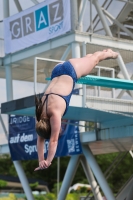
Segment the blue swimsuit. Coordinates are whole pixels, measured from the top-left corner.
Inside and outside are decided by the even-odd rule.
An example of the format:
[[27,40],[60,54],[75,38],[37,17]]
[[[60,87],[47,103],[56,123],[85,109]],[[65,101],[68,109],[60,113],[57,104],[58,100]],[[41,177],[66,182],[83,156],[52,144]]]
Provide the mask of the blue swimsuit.
[[51,94],[57,95],[64,99],[66,103],[66,108],[64,113],[63,116],[65,115],[68,109],[69,104],[70,100],[75,84],[76,81],[77,83],[77,75],[74,68],[73,68],[72,64],[68,61],[66,61],[66,62],[58,64],[53,70],[51,76],[51,80],[56,77],[63,75],[67,75],[71,77],[72,77],[73,81],[73,87],[71,93],[69,95],[65,96],[58,94],[54,93],[44,94],[45,97],[46,95],[46,97],[43,104],[46,102],[46,113],[47,111],[47,104],[48,96]]

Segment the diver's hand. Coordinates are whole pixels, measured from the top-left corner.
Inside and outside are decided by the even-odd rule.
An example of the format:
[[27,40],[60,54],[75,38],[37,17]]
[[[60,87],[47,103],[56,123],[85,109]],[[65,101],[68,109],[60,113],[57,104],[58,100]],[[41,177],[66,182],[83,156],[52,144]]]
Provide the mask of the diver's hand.
[[34,172],[35,171],[46,169],[52,164],[50,163],[49,165],[48,161],[44,160],[39,162],[39,167],[35,168]]

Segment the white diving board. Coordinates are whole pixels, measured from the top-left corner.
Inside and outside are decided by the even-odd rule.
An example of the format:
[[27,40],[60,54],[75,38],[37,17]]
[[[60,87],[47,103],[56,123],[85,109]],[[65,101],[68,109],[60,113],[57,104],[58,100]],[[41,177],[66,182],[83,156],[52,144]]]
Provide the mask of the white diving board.
[[[110,88],[116,88],[129,90],[133,90],[133,81],[129,80],[121,79],[113,78],[103,77],[88,75],[84,77],[80,77],[82,78],[78,79],[77,84],[83,84],[95,86],[100,86]],[[51,80],[50,78],[46,78],[46,80]]]

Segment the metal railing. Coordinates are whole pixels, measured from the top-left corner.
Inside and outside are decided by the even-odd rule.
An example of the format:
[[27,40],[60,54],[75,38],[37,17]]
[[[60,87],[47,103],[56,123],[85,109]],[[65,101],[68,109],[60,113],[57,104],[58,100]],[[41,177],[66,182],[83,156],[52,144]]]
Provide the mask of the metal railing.
[[[38,94],[36,93],[38,92],[37,89],[37,62],[38,60],[45,61],[53,62],[58,63],[65,62],[61,60],[50,59],[46,58],[36,57],[34,59],[34,93]],[[111,73],[111,78],[115,78],[115,70],[114,68],[110,68],[101,66],[97,66],[95,67],[97,70],[97,75],[100,76],[101,76],[101,70],[110,71]],[[83,105],[84,103],[83,107],[84,107],[86,100],[86,87],[84,84],[83,87],[79,89],[83,89],[81,90],[84,91],[79,93],[83,95],[83,103],[84,101]],[[96,96],[100,97],[101,87],[99,86],[94,86],[94,94],[95,92],[94,96]],[[116,89],[112,88],[112,98],[115,98],[115,90]]]
[[[97,74],[97,76],[101,76],[101,70],[110,71],[111,71],[111,78],[115,78],[115,69],[114,68],[110,68],[101,66],[97,66],[94,68],[98,69]],[[115,98],[115,88],[112,88],[112,98]],[[98,86],[99,87],[95,86],[95,91],[97,87],[98,91],[98,95],[100,98],[100,88],[102,87]]]
[[47,61],[56,62],[57,64],[65,61],[51,59],[38,57],[35,57],[34,60],[34,94],[37,94],[37,62],[38,60]]

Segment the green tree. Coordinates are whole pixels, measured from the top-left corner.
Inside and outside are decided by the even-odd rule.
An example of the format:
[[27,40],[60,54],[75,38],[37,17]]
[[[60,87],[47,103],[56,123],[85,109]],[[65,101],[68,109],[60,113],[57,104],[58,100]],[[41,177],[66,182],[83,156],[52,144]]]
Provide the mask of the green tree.
[[[133,173],[132,162],[132,158],[129,153],[127,153],[123,160],[120,163],[115,169],[108,179],[108,182],[110,186],[114,193],[117,193],[119,190],[123,185],[131,176]],[[112,154],[108,154],[100,155],[96,156],[96,159],[102,171],[105,172],[114,160],[118,154],[119,153],[110,153]],[[123,152],[123,156],[125,153],[126,152]]]
[[7,182],[3,180],[0,180],[0,188],[3,188],[7,186]]
[[[38,166],[38,162],[37,160],[23,161],[21,162],[24,170],[28,178],[34,178],[42,180],[48,183],[49,188],[51,189],[53,188],[55,183],[57,183],[57,159],[55,158],[52,163],[52,164],[48,169],[35,172],[34,173],[34,169]],[[108,182],[114,193],[115,192],[116,193],[120,188],[130,177],[133,173],[132,162],[132,158],[129,153],[128,153],[121,162],[116,168],[109,178]],[[0,174],[3,175],[7,175],[16,176],[17,178],[17,174],[15,168],[11,159],[8,155],[5,155],[0,157]],[[95,157],[103,173],[104,172],[105,172],[111,164],[118,154],[119,153],[110,153],[112,154],[96,155]],[[79,166],[73,181],[72,185],[79,182],[82,183],[88,183],[82,167],[80,164]],[[66,171],[67,167],[70,157],[61,157],[60,168],[60,181],[63,181],[64,175]]]
[[38,184],[39,186],[38,182],[33,183],[29,184],[32,190],[36,188],[37,188]]
[[47,200],[56,200],[57,199],[55,194],[51,193],[47,193],[46,196]]
[[66,200],[75,200],[79,199],[79,194],[75,193],[71,193],[67,195]]
[[[56,182],[53,186],[52,191],[51,189],[52,193],[57,194],[57,184]],[[59,185],[59,190],[61,188],[62,182],[60,182]]]
[[10,175],[17,176],[17,174],[15,168],[9,155],[4,155],[0,157],[0,174],[5,175]]

